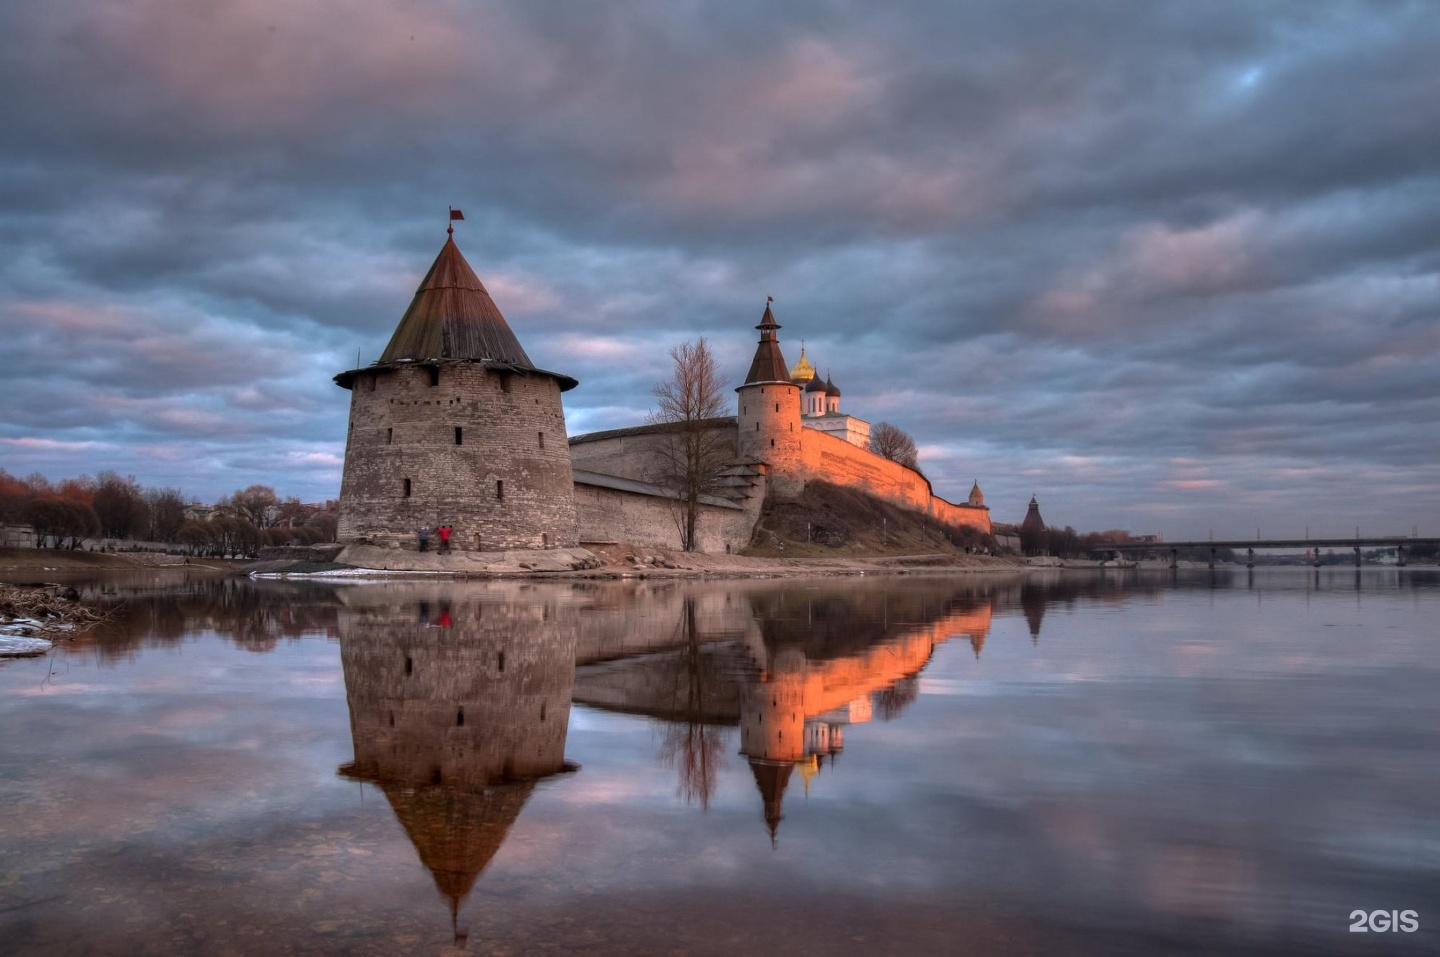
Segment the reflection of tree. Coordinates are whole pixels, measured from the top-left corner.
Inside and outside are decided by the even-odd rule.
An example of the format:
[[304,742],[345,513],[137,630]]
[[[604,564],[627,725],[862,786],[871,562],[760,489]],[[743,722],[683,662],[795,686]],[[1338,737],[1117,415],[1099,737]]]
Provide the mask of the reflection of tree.
[[902,678],[889,687],[873,693],[872,700],[875,714],[883,721],[890,721],[900,716],[902,712],[918,698],[920,685],[918,673]]
[[705,721],[706,705],[707,665],[703,654],[696,622],[695,600],[688,596],[684,602],[680,628],[684,642],[680,655],[674,659],[678,673],[675,683],[676,699],[673,711],[676,719],[666,723],[660,757],[667,764],[673,763],[679,773],[679,794],[687,804],[697,804],[707,810],[717,785],[719,772],[723,765],[724,731],[722,727]]
[[104,660],[122,660],[138,648],[177,645],[210,632],[234,642],[237,647],[257,653],[273,651],[280,639],[295,640],[308,636],[334,636],[338,601],[333,587],[319,586],[308,587],[231,578],[198,577],[167,582],[139,584],[114,583],[80,586],[83,600],[114,613],[110,621],[63,646],[67,652],[90,651]]

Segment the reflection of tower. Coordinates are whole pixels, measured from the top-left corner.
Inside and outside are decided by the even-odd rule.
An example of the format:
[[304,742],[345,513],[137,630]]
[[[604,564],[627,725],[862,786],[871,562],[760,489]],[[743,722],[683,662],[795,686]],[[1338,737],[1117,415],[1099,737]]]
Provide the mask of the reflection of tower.
[[1021,587],[1020,604],[1032,638],[1032,643],[1037,643],[1046,607],[1046,597],[1044,591],[1038,587],[1025,585]]
[[[563,770],[577,627],[574,612],[557,604],[438,600],[432,588],[409,589],[407,602],[388,588],[348,592],[338,621],[355,759],[339,773],[380,787],[452,911],[452,919],[520,813],[535,780]],[[436,626],[448,616],[450,627]]]
[[774,843],[780,821],[784,791],[795,763],[801,760],[805,752],[805,715],[804,708],[806,661],[804,652],[790,647],[779,652],[771,660],[771,672],[759,682],[749,683],[741,689],[741,753],[747,756],[764,804],[765,821]]

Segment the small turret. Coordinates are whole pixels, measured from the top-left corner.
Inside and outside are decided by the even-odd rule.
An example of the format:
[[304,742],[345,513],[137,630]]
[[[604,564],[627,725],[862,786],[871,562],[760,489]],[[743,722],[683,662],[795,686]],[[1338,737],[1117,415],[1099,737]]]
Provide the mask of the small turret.
[[977,479],[972,486],[972,490],[970,491],[967,504],[973,507],[984,507],[984,496],[978,484]]

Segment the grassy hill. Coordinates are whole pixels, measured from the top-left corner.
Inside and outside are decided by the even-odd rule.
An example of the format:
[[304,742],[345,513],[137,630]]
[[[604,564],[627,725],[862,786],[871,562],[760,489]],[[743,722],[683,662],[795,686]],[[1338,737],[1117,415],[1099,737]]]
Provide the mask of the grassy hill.
[[856,490],[812,481],[796,502],[767,501],[750,547],[743,554],[767,557],[827,557],[932,554],[965,554],[966,545],[976,550],[986,547],[995,552],[994,540],[973,530],[946,527],[925,516],[882,501]]

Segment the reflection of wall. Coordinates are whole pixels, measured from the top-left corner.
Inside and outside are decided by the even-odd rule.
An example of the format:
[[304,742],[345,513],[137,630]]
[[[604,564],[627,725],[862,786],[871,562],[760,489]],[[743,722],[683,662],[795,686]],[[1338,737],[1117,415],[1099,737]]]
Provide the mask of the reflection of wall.
[[[886,696],[879,714],[891,718],[914,697],[914,676],[927,664],[936,646],[954,637],[966,637],[977,652],[991,626],[993,582],[887,579],[881,582],[733,583],[697,593],[687,588],[675,588],[676,601],[645,604],[652,618],[641,619],[636,608],[628,617],[644,635],[579,660],[575,699],[582,703],[657,716],[686,725],[739,723],[741,754],[747,756],[773,840],[782,817],[784,792],[796,766],[809,783],[821,760],[843,749],[844,726],[872,719],[872,696]],[[602,622],[614,614],[611,605],[596,608]],[[694,628],[687,626],[686,603],[696,611]],[[695,639],[686,648],[676,648],[689,634]]]
[[340,773],[379,785],[439,888],[456,910],[504,839],[528,797],[534,780],[562,770],[573,680],[577,620],[574,602],[530,597],[521,585],[509,590],[442,586],[363,586],[343,593],[338,623],[355,758]]

